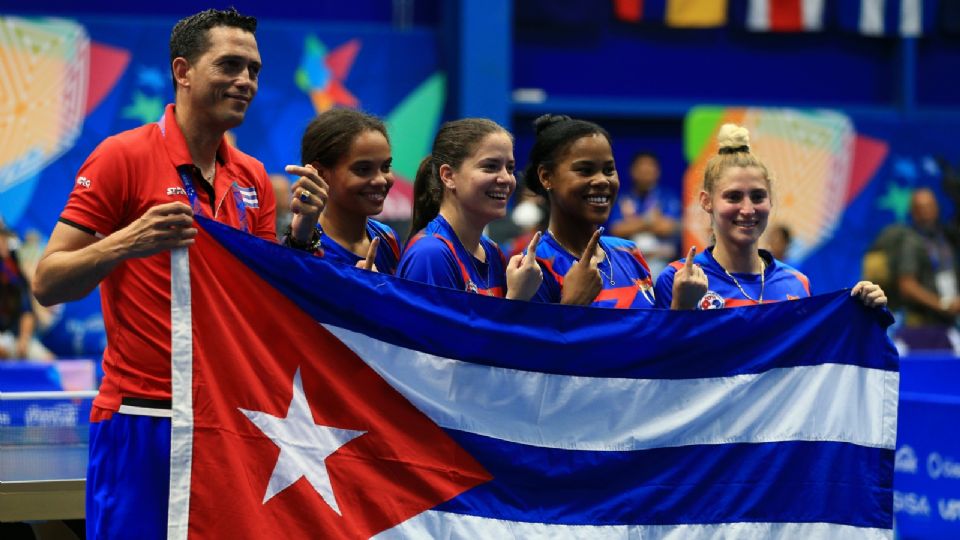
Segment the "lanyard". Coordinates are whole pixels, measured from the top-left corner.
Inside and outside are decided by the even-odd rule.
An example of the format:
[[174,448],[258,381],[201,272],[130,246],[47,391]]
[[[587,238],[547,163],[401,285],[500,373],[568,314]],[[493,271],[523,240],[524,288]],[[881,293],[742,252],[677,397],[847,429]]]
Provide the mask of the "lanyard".
[[[193,165],[184,165],[177,168],[191,206],[195,215],[204,215],[193,181]],[[235,182],[232,187],[233,199],[237,209],[240,226],[240,230],[244,232],[249,232],[249,226],[246,211],[246,204],[244,203],[242,194],[238,188],[238,186]],[[211,207],[214,207],[217,201],[211,200]]]

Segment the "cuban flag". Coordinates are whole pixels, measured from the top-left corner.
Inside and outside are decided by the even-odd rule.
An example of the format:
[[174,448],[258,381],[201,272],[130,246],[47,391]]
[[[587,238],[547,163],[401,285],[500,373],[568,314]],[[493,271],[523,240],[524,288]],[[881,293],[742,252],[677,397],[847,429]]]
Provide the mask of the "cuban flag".
[[238,197],[244,207],[253,208],[259,208],[259,202],[256,190],[254,187],[246,187],[234,184],[233,188],[237,197]]
[[764,538],[892,539],[892,487],[899,373],[897,354],[885,334],[889,313],[864,308],[848,291],[758,307],[708,311],[615,310],[517,302],[442,289],[341,265],[257,239],[201,217],[197,244],[172,256],[174,401],[169,538],[655,538],[659,539]]

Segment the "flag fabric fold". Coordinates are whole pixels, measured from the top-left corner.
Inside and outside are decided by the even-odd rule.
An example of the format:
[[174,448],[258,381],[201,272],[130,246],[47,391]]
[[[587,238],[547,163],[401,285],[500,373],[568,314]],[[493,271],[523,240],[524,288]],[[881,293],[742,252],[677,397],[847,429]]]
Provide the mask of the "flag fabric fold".
[[275,535],[340,538],[499,537],[599,538],[892,538],[892,487],[898,381],[897,355],[885,334],[889,313],[865,308],[845,292],[750,308],[695,312],[585,308],[509,301],[428,286],[337,264],[262,241],[199,217],[202,228],[190,260],[193,332],[192,389],[173,398],[192,402],[192,416],[173,420],[193,427],[189,471],[172,469],[172,481],[187,474],[192,479],[183,513],[171,508],[171,537],[262,537]]

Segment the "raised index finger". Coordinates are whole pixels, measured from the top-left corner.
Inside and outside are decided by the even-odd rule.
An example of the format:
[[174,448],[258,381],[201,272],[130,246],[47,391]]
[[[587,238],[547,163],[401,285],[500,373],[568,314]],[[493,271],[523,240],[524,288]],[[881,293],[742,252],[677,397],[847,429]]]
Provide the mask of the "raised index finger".
[[697,250],[696,246],[692,246],[687,255],[684,267],[687,273],[691,272],[694,264],[694,258],[696,254],[696,250]]
[[375,259],[378,247],[380,241],[380,237],[376,237],[372,240],[368,249],[364,263],[364,268],[368,270],[372,270]]
[[598,228],[591,237],[581,257],[579,262],[589,266],[591,259],[595,256],[601,233],[601,232]]
[[528,245],[527,252],[524,259],[524,264],[531,265],[535,263],[537,249],[542,235],[541,231],[537,231],[531,239],[530,243]]

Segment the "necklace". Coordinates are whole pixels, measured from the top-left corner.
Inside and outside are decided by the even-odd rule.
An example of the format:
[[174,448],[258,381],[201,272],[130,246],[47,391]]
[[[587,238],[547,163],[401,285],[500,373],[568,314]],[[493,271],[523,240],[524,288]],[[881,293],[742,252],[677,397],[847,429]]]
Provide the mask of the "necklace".
[[760,275],[761,279],[761,287],[759,297],[755,299],[746,293],[745,289],[741,285],[739,281],[725,268],[721,267],[729,278],[732,280],[743,296],[749,300],[754,302],[757,304],[762,304],[765,285],[765,274],[766,264],[762,257],[760,257],[761,267],[761,271]]
[[[609,254],[599,240],[598,242],[598,246],[609,266],[609,271],[605,274],[601,266],[602,261],[599,262],[597,269],[603,279],[604,278],[608,281],[610,285],[615,285],[615,281],[613,275],[614,272],[613,261]],[[575,252],[562,243],[555,234],[548,230],[548,232],[558,245],[575,258],[579,260]]]

